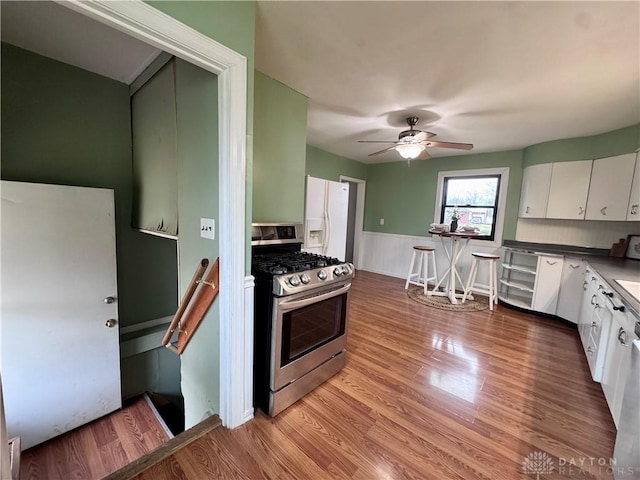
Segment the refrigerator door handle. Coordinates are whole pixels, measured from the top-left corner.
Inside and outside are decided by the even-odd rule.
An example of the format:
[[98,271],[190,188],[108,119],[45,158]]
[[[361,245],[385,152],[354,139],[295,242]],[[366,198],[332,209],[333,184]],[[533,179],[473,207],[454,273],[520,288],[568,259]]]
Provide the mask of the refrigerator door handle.
[[326,254],[328,249],[331,233],[331,219],[329,213],[329,194],[330,196],[329,182],[326,182],[325,185],[324,211],[325,221],[325,231],[323,249],[323,254],[327,255]]

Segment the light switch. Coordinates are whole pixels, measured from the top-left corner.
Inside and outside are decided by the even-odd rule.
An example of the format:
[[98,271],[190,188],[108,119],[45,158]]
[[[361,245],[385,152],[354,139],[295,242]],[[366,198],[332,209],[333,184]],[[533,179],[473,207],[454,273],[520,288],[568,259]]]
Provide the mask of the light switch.
[[215,220],[207,218],[201,218],[200,233],[200,237],[215,240]]
[[385,221],[384,218],[381,218],[379,222],[380,225],[384,225]]

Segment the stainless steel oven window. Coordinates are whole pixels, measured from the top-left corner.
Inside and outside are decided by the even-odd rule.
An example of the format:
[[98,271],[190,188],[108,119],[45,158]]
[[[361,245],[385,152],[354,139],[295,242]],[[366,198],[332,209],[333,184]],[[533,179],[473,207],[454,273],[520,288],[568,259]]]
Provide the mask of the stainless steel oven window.
[[286,365],[315,349],[344,334],[345,328],[347,296],[345,294],[330,298],[283,314],[282,323],[281,367]]
[[[348,293],[351,283],[344,283],[324,290],[278,298],[274,302],[271,357],[270,388],[275,391],[304,375],[346,348],[346,334],[348,327],[347,313],[348,309]],[[314,318],[321,313],[328,319],[337,326],[330,329],[338,333],[327,339],[328,328],[314,333],[313,339],[317,340],[313,348],[304,348],[301,341],[306,338],[301,337],[295,341],[293,351],[297,352],[295,358],[291,354],[292,350],[290,339],[284,336],[284,325],[288,322],[312,318],[305,315],[298,318],[298,314],[303,314],[308,306],[318,306],[319,310],[312,309]],[[283,363],[283,348],[289,352],[285,358],[287,363]],[[308,347],[313,342],[306,342]],[[299,331],[296,325],[294,332]]]

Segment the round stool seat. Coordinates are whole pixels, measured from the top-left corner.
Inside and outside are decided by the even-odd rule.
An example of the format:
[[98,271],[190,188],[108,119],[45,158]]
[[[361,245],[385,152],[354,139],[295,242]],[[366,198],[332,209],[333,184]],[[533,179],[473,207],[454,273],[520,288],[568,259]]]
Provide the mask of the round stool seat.
[[496,260],[501,258],[500,256],[492,254],[475,252],[472,252],[472,256],[482,260],[483,259],[492,260]]
[[414,251],[415,250],[422,251],[435,251],[435,248],[426,246],[413,246]]

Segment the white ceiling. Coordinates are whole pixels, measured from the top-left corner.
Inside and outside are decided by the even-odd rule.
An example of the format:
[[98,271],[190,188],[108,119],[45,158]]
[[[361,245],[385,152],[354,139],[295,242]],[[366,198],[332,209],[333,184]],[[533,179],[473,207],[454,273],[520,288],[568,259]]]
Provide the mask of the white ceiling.
[[1,1],[1,37],[3,41],[50,58],[88,70],[123,83],[130,84],[153,60],[161,52],[157,49],[67,8],[50,1]]
[[[515,149],[550,140],[601,133],[640,122],[640,2],[440,2],[412,1],[295,2],[257,1],[255,68],[309,97],[308,143],[333,153],[364,162],[383,162],[403,160],[395,151],[371,158],[366,155],[385,146],[358,144],[357,140],[394,140],[405,127],[405,116],[420,116],[418,128],[438,134],[433,140],[474,143],[472,152],[434,148],[429,150],[433,157]],[[1,1],[3,41],[129,84],[160,51],[51,2]]]
[[[550,140],[597,134],[640,122],[640,2],[283,2],[259,1],[257,5],[256,68],[309,97],[308,143],[342,156],[366,162],[386,162],[402,159],[396,151],[370,158],[366,154],[382,149],[384,145],[358,144],[356,140],[396,140],[408,115],[420,116],[418,127],[438,134],[434,140],[474,143],[475,147],[470,153],[515,149]],[[429,149],[432,156],[459,155],[459,150]]]

